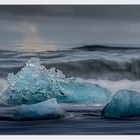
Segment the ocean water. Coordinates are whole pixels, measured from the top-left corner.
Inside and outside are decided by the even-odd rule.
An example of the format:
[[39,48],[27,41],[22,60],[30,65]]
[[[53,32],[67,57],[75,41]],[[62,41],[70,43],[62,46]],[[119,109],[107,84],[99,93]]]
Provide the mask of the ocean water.
[[[35,57],[39,58],[42,64],[48,69],[54,67],[60,70],[65,74],[67,78],[73,77],[81,81],[94,84],[98,84],[103,87],[107,89],[114,95],[117,91],[125,89],[140,92],[140,48],[130,47],[98,46],[94,45],[92,46],[76,47],[74,48],[54,50],[47,50],[47,48],[26,48],[22,46],[13,47],[9,48],[10,47],[0,47],[0,94],[6,90],[8,86],[7,79],[7,75],[10,73],[16,73],[21,70],[21,69],[30,58]],[[103,106],[98,105],[68,104],[61,104],[62,108],[63,108],[67,111],[68,115],[65,115],[65,117],[57,119],[41,120],[28,120],[18,121],[12,120],[11,114],[15,110],[16,106],[0,106],[0,134],[65,134],[129,134],[140,134],[140,118],[136,117],[119,120],[107,119],[103,119],[100,115]]]

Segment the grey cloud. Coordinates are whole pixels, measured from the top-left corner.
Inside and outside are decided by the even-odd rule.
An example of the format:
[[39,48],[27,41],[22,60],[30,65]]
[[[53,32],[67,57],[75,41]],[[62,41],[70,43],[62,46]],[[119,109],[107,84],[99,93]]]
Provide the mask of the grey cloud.
[[64,5],[1,5],[0,8],[0,14],[18,15],[23,16],[67,16],[78,17],[82,17],[101,18],[120,18],[131,19],[135,19],[135,20],[140,18],[139,14],[140,12],[140,5],[66,5],[68,6]]
[[[112,44],[140,44],[139,38],[140,34],[140,20],[139,16],[140,10],[140,6],[119,6],[121,5],[115,6],[86,6],[88,5],[82,6],[50,6],[46,5],[40,6],[34,6],[30,5],[22,6],[4,6],[0,5],[0,41],[11,42],[23,42],[29,39],[34,40],[38,38],[38,42],[42,41],[46,43],[46,44],[50,42],[58,44],[70,43],[73,44],[83,43],[90,44],[105,44],[103,43]],[[66,44],[64,47],[68,47]]]

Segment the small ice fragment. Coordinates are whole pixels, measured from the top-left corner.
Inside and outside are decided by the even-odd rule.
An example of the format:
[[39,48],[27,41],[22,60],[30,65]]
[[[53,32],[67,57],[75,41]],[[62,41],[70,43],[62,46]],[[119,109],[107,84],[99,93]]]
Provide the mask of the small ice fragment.
[[14,119],[18,120],[27,119],[40,119],[55,118],[60,117],[64,115],[64,112],[62,108],[57,103],[55,98],[51,99],[50,99],[46,101],[35,104],[29,105],[24,105],[24,104],[19,106],[14,114]]
[[110,103],[107,104],[102,111],[101,115],[105,118],[123,118],[133,116],[140,116],[140,94],[138,92],[129,90],[122,90],[118,92],[113,96],[113,97]]

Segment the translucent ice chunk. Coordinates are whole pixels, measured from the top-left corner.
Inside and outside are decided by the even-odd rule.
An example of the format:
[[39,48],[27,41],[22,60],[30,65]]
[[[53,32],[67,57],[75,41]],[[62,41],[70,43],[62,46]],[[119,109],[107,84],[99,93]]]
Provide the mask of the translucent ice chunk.
[[109,90],[106,89],[100,86],[95,84],[91,84],[82,82],[76,82],[76,80],[70,80],[70,81],[61,83],[61,85],[67,94],[64,96],[58,97],[58,102],[69,103],[75,103],[92,104],[101,104],[103,105],[108,103],[111,99],[111,95],[112,95]]
[[50,99],[46,101],[41,102],[36,104],[28,105],[23,105],[19,106],[14,114],[14,119],[18,120],[25,119],[40,119],[53,118],[60,117],[64,115],[64,112],[62,108],[57,103],[55,98],[51,99]]
[[55,98],[57,99],[59,103],[74,103],[93,104],[104,104],[108,103],[111,99],[111,92],[106,89],[98,85],[91,84],[83,82],[80,82],[73,78],[65,78],[65,76],[61,71],[54,69],[56,68],[46,69],[42,64],[41,66],[40,62],[38,58],[32,58],[27,62],[25,67],[24,67],[16,74],[15,75],[12,73],[8,75],[8,80],[9,84],[7,89],[3,94],[0,101],[3,103],[8,104],[32,104],[44,101],[51,98]]
[[40,60],[37,58],[32,58],[25,64],[27,65],[20,70],[17,74],[10,73],[8,76],[8,80],[9,84],[8,88],[3,94],[2,100],[4,103],[11,104],[30,104],[40,102],[46,100],[50,98],[54,98],[58,96],[62,96],[60,91],[62,90],[63,91],[62,87],[60,85],[60,81],[64,79],[65,78],[64,74],[60,71],[55,69],[56,68],[47,69],[42,65],[40,64]]
[[140,115],[140,94],[134,91],[128,90],[122,90],[120,91],[114,95],[110,103],[105,106],[102,112],[102,116],[106,118],[122,118],[132,116],[136,116]]

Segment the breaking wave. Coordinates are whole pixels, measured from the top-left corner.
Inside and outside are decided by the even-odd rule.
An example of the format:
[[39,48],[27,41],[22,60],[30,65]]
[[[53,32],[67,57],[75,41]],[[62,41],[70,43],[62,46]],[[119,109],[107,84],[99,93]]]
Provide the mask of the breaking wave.
[[60,63],[44,64],[47,68],[49,68],[53,66],[60,70],[68,76],[70,77],[72,76],[76,77],[89,78],[99,79],[118,80],[125,79],[132,80],[136,80],[140,79],[140,59],[132,59],[122,60],[100,59],[86,59],[88,60],[73,61]]

